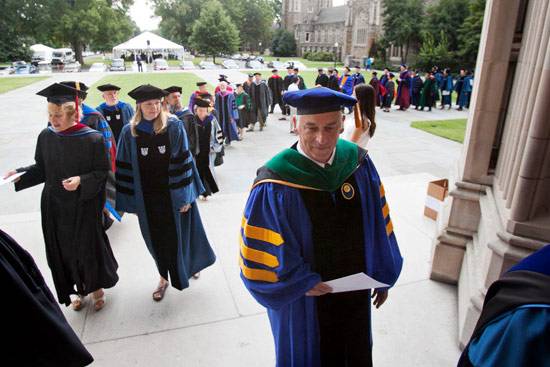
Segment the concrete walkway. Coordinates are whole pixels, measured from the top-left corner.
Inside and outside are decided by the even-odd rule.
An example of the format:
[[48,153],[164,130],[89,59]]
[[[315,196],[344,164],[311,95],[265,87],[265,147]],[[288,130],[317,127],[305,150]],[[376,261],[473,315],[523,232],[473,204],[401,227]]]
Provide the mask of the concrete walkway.
[[[214,265],[203,272],[200,279],[192,281],[190,288],[182,292],[170,288],[162,303],[155,303],[150,296],[159,279],[154,264],[142,240],[136,218],[128,214],[108,232],[119,266],[120,280],[116,287],[107,291],[107,306],[100,312],[95,312],[89,307],[78,313],[64,307],[65,315],[96,360],[93,366],[256,366],[261,367],[272,366],[274,362],[273,342],[265,310],[250,297],[239,279],[237,234],[249,187],[255,175],[255,170],[277,152],[293,143],[296,137],[288,133],[288,121],[278,121],[278,113],[269,117],[266,131],[246,134],[243,141],[233,143],[226,151],[225,164],[216,170],[221,192],[205,203],[199,203],[201,214],[218,259]],[[438,111],[432,113],[411,111],[403,112],[377,113],[378,130],[370,143],[369,150],[385,185],[396,233],[405,261],[403,272],[385,305],[373,313],[374,357],[376,366],[455,366],[459,353],[456,342],[457,316],[455,287],[429,281],[431,243],[435,224],[421,214],[428,180],[446,176],[460,154],[461,145],[408,127],[411,120],[441,119],[465,117],[466,113]],[[46,118],[43,99],[33,94],[50,83],[50,79],[2,95],[0,116],[4,132],[0,138],[0,172],[32,162],[37,134],[45,126]],[[41,186],[15,194],[11,187],[0,187],[0,227],[19,241],[34,257],[49,285],[53,287],[46,260],[40,224],[39,199]],[[217,81],[218,71],[196,71],[197,75],[210,82]],[[245,80],[244,74],[223,69],[233,83]],[[91,84],[102,75],[81,73],[78,79]]]

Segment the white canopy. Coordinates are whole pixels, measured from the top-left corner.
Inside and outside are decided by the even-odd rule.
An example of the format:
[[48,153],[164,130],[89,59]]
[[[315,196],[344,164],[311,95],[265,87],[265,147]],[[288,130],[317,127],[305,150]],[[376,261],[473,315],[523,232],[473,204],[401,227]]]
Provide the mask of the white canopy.
[[31,51],[36,52],[50,52],[50,53],[54,51],[54,49],[50,47],[46,46],[42,44],[35,44],[31,46],[30,47]]
[[124,52],[141,53],[150,53],[176,54],[178,58],[182,58],[184,53],[184,47],[164,38],[161,37],[151,32],[144,32],[139,35],[123,43],[118,45],[113,48],[113,57],[116,58],[120,57]]

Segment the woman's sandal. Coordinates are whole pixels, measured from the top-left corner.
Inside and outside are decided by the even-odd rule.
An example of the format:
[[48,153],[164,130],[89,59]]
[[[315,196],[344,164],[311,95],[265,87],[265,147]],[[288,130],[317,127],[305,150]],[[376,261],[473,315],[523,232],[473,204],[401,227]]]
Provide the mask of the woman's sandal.
[[79,311],[83,309],[85,305],[84,298],[85,298],[84,296],[76,295],[76,296],[71,302],[72,307],[74,311]]
[[105,292],[103,291],[101,296],[96,298],[95,295],[92,294],[92,298],[94,305],[94,309],[96,312],[100,310],[105,306],[106,296]]
[[152,296],[154,301],[159,302],[164,298],[164,296],[169,284],[168,282],[167,282],[162,285],[159,284],[159,285],[153,293]]

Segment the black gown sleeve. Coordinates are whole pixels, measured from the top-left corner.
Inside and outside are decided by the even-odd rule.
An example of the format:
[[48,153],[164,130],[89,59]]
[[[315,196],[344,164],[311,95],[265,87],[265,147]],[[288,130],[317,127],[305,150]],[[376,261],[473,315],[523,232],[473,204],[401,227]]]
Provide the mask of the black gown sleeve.
[[81,159],[91,159],[93,163],[92,171],[88,173],[80,175],[81,182],[80,183],[80,200],[89,200],[93,198],[105,189],[106,181],[110,166],[105,146],[102,138],[94,141],[93,153],[93,157],[81,157]]
[[42,151],[41,147],[43,143],[42,134],[38,138],[35,153],[35,163],[29,166],[16,169],[17,172],[27,172],[22,176],[21,176],[19,181],[15,183],[15,190],[20,191],[33,186],[43,183],[45,180],[44,164],[44,160],[42,155]]

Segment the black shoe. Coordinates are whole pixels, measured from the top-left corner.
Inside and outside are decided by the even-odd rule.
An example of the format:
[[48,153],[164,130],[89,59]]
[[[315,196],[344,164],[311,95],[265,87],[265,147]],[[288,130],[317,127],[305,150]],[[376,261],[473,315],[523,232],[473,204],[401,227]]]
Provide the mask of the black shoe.
[[286,117],[282,117],[278,119],[280,120],[278,121],[286,121]]

